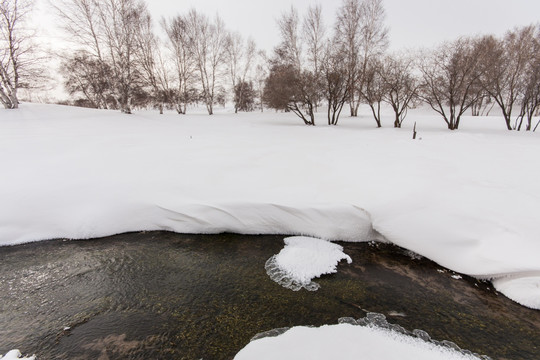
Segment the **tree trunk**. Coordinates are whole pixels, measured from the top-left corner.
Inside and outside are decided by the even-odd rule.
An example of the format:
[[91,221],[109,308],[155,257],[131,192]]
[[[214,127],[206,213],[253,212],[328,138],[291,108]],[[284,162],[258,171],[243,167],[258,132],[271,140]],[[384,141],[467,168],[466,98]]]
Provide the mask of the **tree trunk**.
[[395,116],[394,127],[395,128],[401,128],[401,123],[400,118],[398,113],[396,112]]

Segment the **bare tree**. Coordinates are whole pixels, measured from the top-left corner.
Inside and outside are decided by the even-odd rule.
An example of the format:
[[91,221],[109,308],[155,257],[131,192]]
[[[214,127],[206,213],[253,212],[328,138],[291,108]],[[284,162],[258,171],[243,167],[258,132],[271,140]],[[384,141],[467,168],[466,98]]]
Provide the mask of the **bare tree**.
[[[258,105],[261,112],[265,111],[264,110],[264,100],[263,102],[264,94],[264,90],[265,82],[268,72],[266,68],[263,64],[259,63],[255,66],[254,82],[255,84],[255,92],[258,99]],[[265,56],[258,56],[261,57]]]
[[293,112],[304,121],[305,125],[315,125],[315,107],[320,96],[321,82],[311,70],[303,68],[301,39],[299,35],[299,17],[295,8],[291,7],[290,11],[282,14],[278,21],[281,37],[281,42],[274,50],[274,55],[270,62],[270,73],[265,83],[264,94],[264,100],[269,107]]
[[192,52],[192,47],[191,43],[188,19],[184,16],[178,15],[169,22],[162,20],[162,26],[165,30],[169,41],[168,43],[171,50],[175,65],[175,70],[176,89],[174,99],[176,110],[179,114],[186,114],[188,104],[194,101],[196,97],[196,89],[194,88],[195,74],[197,68],[196,61]]
[[303,36],[307,49],[307,59],[311,69],[315,74],[317,76],[320,69],[320,63],[323,56],[324,50],[326,30],[322,17],[322,8],[319,4],[313,7],[311,5],[308,9],[303,22]]
[[[310,6],[305,14],[302,29],[302,36],[307,49],[307,59],[310,69],[318,81],[321,81],[321,63],[324,53],[326,30],[322,17],[322,8],[319,4],[315,6]],[[316,110],[321,99],[322,96],[316,99],[315,110]]]
[[17,93],[20,88],[27,87],[32,75],[33,71],[34,62],[31,56],[32,47],[30,34],[26,33],[22,27],[27,16],[31,9],[32,2],[28,0],[0,0],[0,103],[7,109],[14,109],[18,108],[19,102]]
[[279,54],[283,63],[291,64],[298,69],[302,69],[302,62],[301,55],[302,49],[301,44],[301,40],[299,32],[299,18],[298,11],[292,5],[290,11],[282,13],[281,17],[277,21],[281,37],[281,42],[276,50]]
[[471,112],[472,116],[488,116],[491,111],[495,105],[495,103],[490,96],[481,86],[479,90],[480,93],[476,102],[472,104],[471,108]]
[[244,106],[238,104],[244,104],[246,100],[245,97],[250,97],[254,99],[255,91],[252,81],[248,81],[248,77],[250,74],[255,61],[256,61],[257,51],[256,44],[254,40],[250,38],[247,40],[246,49],[244,56],[243,63],[243,67],[240,78],[240,84],[235,91],[235,111],[240,108],[247,108]]
[[[360,51],[361,49],[360,57],[361,71],[360,75],[370,75],[366,73],[370,66],[370,62],[375,61],[382,56],[388,47],[388,28],[385,27],[384,23],[386,16],[385,10],[383,4],[383,0],[363,0],[360,15],[361,13]],[[364,81],[361,76],[359,83],[360,92]]]
[[104,63],[105,52],[104,47],[103,29],[99,13],[99,2],[92,0],[58,0],[51,4],[56,10],[60,18],[61,23],[64,29],[69,35],[66,40],[70,41],[80,50],[87,52],[95,57],[100,61]]
[[[227,35],[225,47],[226,61],[233,91],[233,93],[236,89],[237,82],[239,81],[239,72],[241,72],[241,63],[244,53],[244,42],[242,37],[240,33],[236,32]],[[238,109],[235,105],[235,113],[237,113]]]
[[138,33],[141,28],[141,23],[145,21],[149,16],[145,3],[141,0],[106,0],[99,5],[99,17],[103,26],[104,38],[113,75],[112,80],[113,93],[120,109],[123,113],[131,114],[133,98],[134,94],[140,86],[140,74],[137,67]]
[[248,39],[246,43],[239,33],[232,33],[227,36],[226,51],[226,58],[230,77],[233,91],[235,94],[235,112],[238,112],[239,108],[238,104],[243,103],[244,90],[249,91],[249,85],[247,78],[253,64],[256,53],[256,47],[255,43],[252,39]]
[[256,91],[253,86],[253,82],[239,81],[235,87],[234,96],[234,102],[236,110],[250,112],[254,110],[255,106]]
[[106,64],[99,62],[96,58],[91,56],[87,52],[81,51],[75,54],[62,63],[62,72],[64,76],[66,89],[70,95],[82,94],[84,98],[75,100],[79,103],[87,104],[84,106],[101,109],[115,108],[114,101],[111,96],[111,91],[110,84],[108,80],[112,75],[111,69]]
[[361,89],[361,98],[369,105],[378,128],[382,127],[381,120],[381,105],[387,92],[386,84],[382,75],[383,69],[383,64],[379,61],[372,60],[367,68],[365,69],[364,74],[363,86]]
[[334,42],[328,42],[326,48],[321,67],[324,87],[324,93],[328,103],[327,116],[329,125],[337,125],[343,108],[349,98],[350,82],[349,76],[351,74],[347,71],[345,54],[341,50]]
[[381,75],[385,85],[385,90],[383,94],[383,100],[392,107],[395,115],[394,124],[394,128],[401,128],[403,122],[407,114],[409,108],[414,107],[418,94],[419,82],[417,78],[414,74],[414,61],[411,57],[407,57],[396,55],[384,57],[381,71]]
[[209,115],[213,115],[213,106],[217,99],[218,82],[225,59],[225,48],[227,35],[223,21],[217,15],[213,23],[204,15],[200,14],[195,10],[191,10],[188,15],[188,28],[190,32],[190,38],[191,50],[195,57],[202,88],[202,96],[208,111]]
[[444,44],[434,51],[431,55],[426,57],[420,67],[422,78],[420,97],[425,102],[435,111],[441,115],[451,131],[459,128],[461,117],[466,111],[477,100],[479,93],[474,90],[479,78],[477,48],[473,40],[466,38],[462,38],[453,42]]
[[[131,113],[134,94],[141,92],[140,72],[138,58],[140,32],[144,27],[144,23],[149,21],[148,11],[143,0],[59,0],[56,8],[70,37],[77,45],[79,49],[94,58],[101,67],[101,74],[107,82],[116,103],[115,107],[127,114]],[[105,99],[101,99],[100,103],[106,103]],[[110,68],[110,74],[106,73]]]
[[139,24],[140,27],[137,32],[137,60],[141,68],[141,75],[143,83],[150,88],[151,99],[158,108],[162,115],[165,105],[172,101],[172,91],[170,84],[169,70],[162,54],[160,41],[153,32],[152,20],[149,14],[146,14],[141,20]]
[[274,64],[270,70],[269,76],[266,78],[263,99],[266,105],[277,110],[283,110],[292,112],[302,119],[305,125],[315,125],[314,106],[314,101],[315,95],[318,90],[318,86],[312,73],[307,71],[303,72],[299,71],[293,64]]
[[524,120],[526,120],[525,130],[531,131],[533,118],[537,113],[540,108],[540,28],[536,27],[534,30],[534,34],[532,39],[530,39],[530,56],[523,74],[524,82],[521,98],[519,122],[516,129],[521,130]]
[[[103,109],[116,108],[118,104],[111,104],[108,100],[108,95],[113,91],[111,66],[106,58],[107,52],[105,48],[105,42],[102,23],[99,14],[99,3],[94,0],[60,0],[50,4],[57,10],[63,28],[70,35],[65,39],[73,44],[77,48],[74,56],[68,56],[65,62],[77,71],[64,73],[66,77],[66,84],[71,95],[81,92],[91,104]],[[97,91],[92,96],[92,88],[106,90],[108,91]],[[82,91],[86,87],[90,92]]]
[[346,66],[347,70],[347,79],[349,79],[348,92],[351,116],[357,116],[357,112],[360,102],[360,98],[359,94],[356,90],[356,84],[360,76],[360,47],[362,8],[361,4],[359,0],[343,0],[342,6],[338,9],[335,31],[335,38],[339,43],[341,50],[345,55]]
[[481,39],[479,47],[480,51],[482,71],[482,75],[481,79],[483,87],[489,95],[498,105],[501,110],[508,130],[514,129],[512,123],[514,119],[512,115],[514,107],[518,104],[520,96],[522,96],[525,86],[526,81],[525,76],[528,63],[533,56],[531,44],[534,43],[534,34],[535,28],[532,26],[528,26],[508,32],[502,40],[498,40],[491,36]]
[[351,80],[350,89],[350,101],[351,116],[357,116],[359,107],[361,100],[361,93],[369,63],[384,52],[388,45],[388,29],[384,26],[385,16],[385,12],[382,0],[344,0],[342,5],[338,12],[336,28],[336,37],[340,42],[344,52],[347,54],[347,61],[349,76]]

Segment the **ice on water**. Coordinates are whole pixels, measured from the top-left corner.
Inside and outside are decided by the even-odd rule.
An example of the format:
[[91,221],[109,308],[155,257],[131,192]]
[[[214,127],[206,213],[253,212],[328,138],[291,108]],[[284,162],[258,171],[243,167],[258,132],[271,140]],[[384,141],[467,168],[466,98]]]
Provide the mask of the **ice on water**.
[[341,260],[345,260],[349,263],[353,262],[351,258],[343,252],[343,247],[325,240],[309,237],[299,237],[291,237],[284,239],[285,247],[281,250],[279,254],[273,256],[265,263],[265,269],[272,280],[283,286],[292,290],[297,291],[303,288],[309,291],[318,291],[319,285],[311,279],[313,279],[325,274],[336,273],[338,264]]

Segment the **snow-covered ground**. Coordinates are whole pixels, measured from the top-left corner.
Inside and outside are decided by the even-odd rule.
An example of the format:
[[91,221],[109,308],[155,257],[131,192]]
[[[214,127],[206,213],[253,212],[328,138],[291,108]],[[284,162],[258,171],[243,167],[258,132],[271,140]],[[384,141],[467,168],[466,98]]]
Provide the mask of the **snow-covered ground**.
[[301,327],[296,327],[277,337],[267,337],[253,341],[249,344],[236,355],[235,360],[272,360],[276,359],[287,360],[309,359],[314,360],[338,359],[343,360],[381,360],[388,359],[413,360],[479,360],[476,356],[468,355],[409,336],[385,329],[344,324],[339,325],[323,326],[319,328]]
[[10,351],[3,356],[0,353],[0,359],[3,360],[36,360],[36,359],[35,355],[27,357],[23,357],[23,356],[19,350],[15,349]]
[[[461,131],[449,132],[437,115],[424,110],[411,111],[405,129],[392,129],[388,118],[383,129],[377,129],[367,112],[359,118],[342,117],[339,127],[326,127],[323,113],[319,118],[320,127],[305,127],[294,115],[271,112],[244,114],[221,113],[211,116],[200,114],[181,116],[171,113],[161,116],[154,112],[142,112],[129,116],[115,112],[47,105],[25,104],[17,111],[0,110],[0,246],[56,238],[90,238],[137,230],[168,230],[185,233],[217,233],[226,231],[250,234],[283,234],[311,236],[323,239],[353,241],[386,240],[425,256],[455,271],[482,278],[494,279],[494,285],[510,298],[532,308],[540,309],[540,199],[538,187],[540,171],[540,134],[508,132],[499,117],[463,118]],[[294,334],[308,332],[310,338],[335,339],[339,349],[350,335],[398,348],[395,339],[380,340],[380,334],[356,334],[361,328],[350,331],[341,326],[320,329],[298,329],[281,339],[295,344]],[[290,256],[292,243],[283,255],[288,267],[295,268]],[[334,248],[333,264],[348,257]],[[412,140],[412,125],[416,120],[419,140]],[[327,263],[320,273],[329,272]]]
[[[171,113],[161,116],[154,111],[141,112],[128,116],[115,112],[49,105],[23,104],[18,111],[0,110],[0,245],[6,245],[56,238],[90,238],[137,230],[168,230],[187,233],[217,233],[225,231],[253,234],[280,234],[303,235],[332,240],[363,241],[382,238],[429,258],[455,271],[483,278],[496,278],[495,285],[510,298],[532,308],[540,308],[540,197],[538,186],[540,171],[540,134],[507,132],[500,117],[463,118],[461,131],[450,132],[436,114],[423,110],[411,111],[404,129],[390,129],[391,120],[387,119],[385,128],[377,129],[367,112],[359,118],[343,117],[337,127],[324,126],[324,113],[318,119],[321,126],[305,127],[295,115],[272,112],[232,114],[227,112],[209,116],[202,113],[184,116]],[[413,141],[411,129],[416,120],[419,139]]]

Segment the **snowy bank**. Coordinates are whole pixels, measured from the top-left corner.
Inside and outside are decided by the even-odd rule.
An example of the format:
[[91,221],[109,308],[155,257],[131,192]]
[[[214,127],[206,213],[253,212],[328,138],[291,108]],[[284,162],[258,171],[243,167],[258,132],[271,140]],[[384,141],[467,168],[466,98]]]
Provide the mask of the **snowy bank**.
[[278,359],[283,360],[314,359],[326,360],[339,358],[341,360],[373,360],[396,359],[397,357],[401,360],[479,360],[474,356],[461,354],[461,353],[445,347],[438,346],[423,340],[388,330],[379,328],[358,326],[347,324],[339,324],[341,325],[323,326],[319,328],[303,327],[295,327],[276,337],[267,337],[256,340],[250,343],[236,355],[235,360],[249,360],[253,359],[264,360]]
[[28,357],[23,357],[23,356],[19,350],[15,349],[10,351],[6,354],[4,356],[0,355],[0,359],[3,360],[36,360],[36,359],[35,355]]
[[406,126],[416,122],[419,140],[412,141],[410,129],[373,128],[373,120],[368,116],[342,119],[339,127],[305,127],[291,114],[263,113],[178,116],[172,113],[160,116],[155,112],[143,112],[129,116],[114,112],[56,106],[23,104],[18,111],[0,110],[0,245],[6,245],[56,238],[90,238],[137,230],[167,230],[186,233],[214,233],[225,232],[306,235],[331,240],[365,241],[383,237],[387,240],[431,259],[455,271],[482,278],[505,278],[494,284],[509,297],[529,307],[539,308],[540,246],[540,196],[537,191],[540,168],[538,133],[508,133],[500,118],[464,117],[461,131],[449,132],[435,114],[411,111]]

